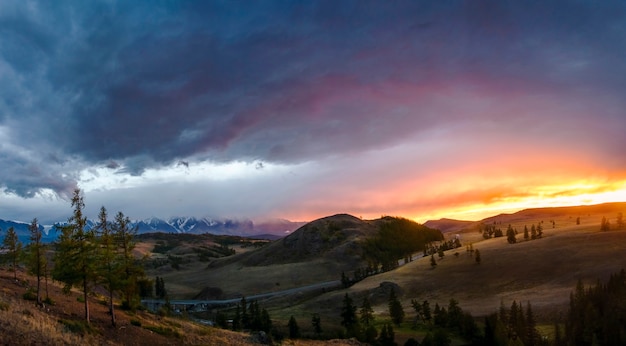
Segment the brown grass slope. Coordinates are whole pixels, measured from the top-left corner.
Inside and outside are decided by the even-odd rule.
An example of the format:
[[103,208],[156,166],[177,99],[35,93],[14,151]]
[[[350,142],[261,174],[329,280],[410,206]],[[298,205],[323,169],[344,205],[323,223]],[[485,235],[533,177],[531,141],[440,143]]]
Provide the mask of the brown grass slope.
[[[566,311],[570,293],[580,279],[587,285],[595,284],[596,280],[606,280],[611,273],[615,273],[626,267],[626,229],[613,228],[607,232],[600,231],[600,220],[604,217],[614,221],[620,211],[626,213],[626,202],[607,205],[560,208],[538,209],[487,219],[491,221],[501,222],[504,230],[510,222],[519,232],[516,244],[508,244],[506,237],[484,240],[479,232],[464,233],[462,237],[464,244],[472,243],[473,248],[480,251],[482,262],[477,264],[473,255],[462,248],[446,251],[435,268],[431,267],[429,257],[419,259],[395,270],[367,278],[346,290],[331,292],[294,307],[294,311],[317,312],[325,316],[334,316],[337,322],[343,296],[347,293],[354,296],[359,303],[364,295],[377,296],[384,282],[397,285],[406,312],[411,316],[411,299],[429,300],[432,308],[436,302],[446,307],[451,297],[459,301],[461,307],[476,316],[482,316],[496,311],[502,302],[509,307],[513,300],[525,303],[529,301],[540,318],[546,321]],[[544,238],[526,241],[523,237],[523,227],[540,224],[544,227]],[[374,307],[379,316],[387,316],[386,300]],[[556,221],[554,229],[550,220]],[[580,216],[580,224],[575,223]]]
[[308,223],[284,238],[275,241],[263,247],[231,256],[212,260],[208,265],[199,263],[186,266],[185,270],[177,271],[161,272],[172,296],[194,298],[199,291],[220,291],[224,294],[218,298],[225,298],[284,290],[328,281],[339,280],[342,272],[364,265],[362,250],[360,244],[362,240],[377,233],[376,221],[365,221],[346,214],[338,214]]
[[232,258],[247,266],[266,266],[271,265],[304,262],[322,258],[343,263],[349,266],[362,262],[362,254],[359,241],[374,234],[377,230],[374,224],[369,221],[364,221],[353,216],[345,214],[338,214],[313,221],[301,227],[289,235],[263,248],[243,255],[239,258]]

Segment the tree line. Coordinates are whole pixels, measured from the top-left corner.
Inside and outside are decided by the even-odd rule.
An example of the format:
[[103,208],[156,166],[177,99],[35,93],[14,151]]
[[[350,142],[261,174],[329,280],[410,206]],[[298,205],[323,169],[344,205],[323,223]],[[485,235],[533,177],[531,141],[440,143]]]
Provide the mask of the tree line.
[[[139,306],[141,294],[152,289],[152,281],[146,278],[143,268],[132,252],[135,246],[134,237],[137,231],[136,227],[131,227],[131,220],[121,212],[117,213],[111,222],[108,218],[108,213],[105,207],[101,207],[98,221],[95,227],[87,229],[87,219],[84,214],[84,199],[80,189],[75,189],[71,201],[73,212],[67,223],[59,227],[61,233],[57,241],[48,245],[41,242],[42,236],[36,217],[29,226],[30,242],[25,248],[20,242],[13,228],[8,229],[2,245],[8,250],[6,256],[15,272],[20,261],[24,263],[29,273],[35,276],[37,281],[35,296],[36,304],[53,303],[47,292],[47,283],[49,277],[63,284],[63,292],[69,294],[74,287],[80,289],[84,306],[84,319],[88,324],[90,320],[89,296],[97,286],[107,291],[107,302],[112,325],[116,325],[114,306],[114,297],[120,296],[123,309],[134,309]],[[42,280],[46,285],[46,298],[42,300]],[[53,256],[48,256],[49,251],[53,251]]]

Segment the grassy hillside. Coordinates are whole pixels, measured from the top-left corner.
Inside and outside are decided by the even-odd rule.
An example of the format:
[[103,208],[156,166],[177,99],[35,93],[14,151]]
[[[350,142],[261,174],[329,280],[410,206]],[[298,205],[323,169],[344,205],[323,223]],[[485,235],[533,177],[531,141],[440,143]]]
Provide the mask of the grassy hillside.
[[[221,298],[235,297],[295,288],[329,281],[340,280],[342,272],[349,272],[369,266],[380,253],[374,253],[371,249],[381,250],[386,254],[397,249],[406,252],[406,244],[413,245],[415,252],[421,251],[426,241],[441,239],[441,234],[408,220],[388,217],[376,220],[364,220],[345,214],[339,214],[314,221],[303,226],[289,235],[260,248],[242,251],[235,247],[236,255],[212,259],[209,263],[189,262],[184,264],[184,270],[149,270],[149,274],[163,276],[169,291],[174,297],[193,298],[200,292],[222,292]],[[404,257],[402,252],[394,260]],[[399,236],[387,236],[395,234]]]
[[[498,310],[502,302],[508,307],[514,299],[518,302],[531,302],[538,319],[550,325],[555,317],[566,312],[569,296],[580,279],[587,285],[595,284],[597,279],[606,280],[611,273],[616,273],[626,266],[626,229],[612,229],[607,232],[600,231],[600,222],[604,216],[614,225],[618,213],[626,210],[626,203],[601,206],[531,210],[509,215],[501,215],[484,221],[508,226],[509,222],[518,230],[543,222],[544,230],[542,239],[524,240],[522,231],[517,234],[517,244],[508,244],[506,236],[486,240],[474,229],[461,234],[464,244],[472,243],[472,248],[480,250],[481,262],[477,264],[474,257],[465,247],[445,252],[443,258],[437,258],[437,266],[432,268],[429,257],[420,259],[394,270],[367,278],[347,289],[328,293],[305,301],[298,305],[282,309],[282,316],[299,315],[304,319],[313,312],[327,317],[327,324],[340,324],[340,310],[345,293],[349,293],[358,305],[364,296],[368,296],[372,302],[378,320],[389,320],[386,297],[390,287],[396,287],[409,322],[412,318],[411,300],[428,300],[433,307],[436,303],[446,307],[451,298],[456,299],[464,310],[476,316],[484,316]],[[407,323],[399,332],[398,338],[407,337],[414,334]]]

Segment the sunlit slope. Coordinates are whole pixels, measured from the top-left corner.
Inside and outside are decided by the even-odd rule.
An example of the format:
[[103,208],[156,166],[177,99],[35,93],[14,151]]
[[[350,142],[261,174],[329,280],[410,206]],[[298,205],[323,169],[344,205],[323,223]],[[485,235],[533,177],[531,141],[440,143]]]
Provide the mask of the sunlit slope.
[[[502,215],[484,221],[499,224],[505,230],[509,222],[518,229],[517,244],[508,244],[506,236],[484,240],[478,231],[460,234],[465,239],[472,239],[472,248],[480,250],[481,264],[476,263],[474,254],[467,251],[466,247],[448,251],[433,269],[429,258],[423,258],[395,270],[365,279],[347,290],[329,293],[310,302],[302,309],[306,310],[321,306],[332,308],[340,305],[341,299],[346,292],[359,297],[373,292],[383,281],[392,282],[400,286],[405,310],[410,311],[410,299],[425,300],[447,306],[450,298],[458,300],[463,308],[475,315],[482,315],[497,311],[502,300],[508,307],[513,300],[532,303],[534,309],[543,317],[549,316],[559,309],[563,310],[569,300],[569,295],[579,279],[588,284],[594,284],[597,279],[606,280],[609,275],[626,267],[626,229],[615,229],[618,212],[626,213],[626,203],[586,207],[538,209],[508,215]],[[542,239],[524,241],[523,227],[542,223],[544,230]],[[600,222],[604,216],[612,223],[613,228],[606,232],[600,231]],[[386,302],[376,307],[379,312],[386,311]]]

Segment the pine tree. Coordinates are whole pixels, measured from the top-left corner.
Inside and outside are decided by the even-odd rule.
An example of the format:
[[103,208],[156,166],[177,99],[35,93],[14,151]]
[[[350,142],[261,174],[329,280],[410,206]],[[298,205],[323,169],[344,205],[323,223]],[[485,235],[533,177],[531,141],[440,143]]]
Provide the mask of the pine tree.
[[428,301],[426,300],[425,299],[422,305],[422,312],[423,320],[426,322],[430,322],[432,318],[432,316],[430,306]]
[[535,225],[533,224],[531,227],[531,239],[533,240],[537,238],[537,230]]
[[84,205],[82,193],[80,189],[75,189],[72,200],[73,214],[68,221],[68,224],[62,227],[62,231],[58,241],[57,248],[55,255],[55,264],[53,272],[53,278],[65,284],[63,288],[64,293],[69,294],[72,287],[80,287],[83,294],[85,314],[85,319],[88,324],[90,320],[88,297],[91,288],[90,285],[96,280],[96,261],[93,260],[97,252],[95,237],[94,232],[86,230],[86,224],[87,220],[83,213]]
[[514,230],[510,224],[509,225],[507,229],[507,240],[509,244],[513,244],[516,243],[516,235]]
[[125,216],[121,211],[116,214],[112,228],[116,240],[118,244],[121,257],[120,269],[121,273],[120,279],[121,283],[120,291],[123,299],[122,306],[128,309],[133,309],[137,306],[139,299],[139,292],[138,281],[145,276],[142,266],[136,262],[133,252],[135,246],[134,237],[137,232],[137,227],[131,227],[131,222],[129,218]]
[[121,285],[120,277],[122,273],[120,269],[120,265],[122,260],[114,235],[111,229],[106,208],[103,205],[100,210],[98,223],[95,228],[99,235],[98,260],[99,265],[97,269],[98,271],[98,280],[108,292],[108,307],[112,326],[116,326],[116,321],[113,297],[115,292],[120,289]]
[[379,345],[384,346],[393,346],[397,345],[395,342],[395,334],[393,328],[391,324],[387,323],[387,324],[383,325],[378,340]]
[[609,231],[610,229],[610,223],[606,217],[603,217],[601,223],[601,231]]
[[527,240],[530,238],[528,227],[525,224],[524,229],[524,239]]
[[392,286],[389,296],[388,304],[389,310],[390,315],[392,320],[396,325],[400,325],[403,322],[405,314],[402,306],[396,295],[393,287]]
[[373,310],[367,296],[366,295],[363,299],[362,304],[360,310],[360,322],[365,326],[369,326],[374,320]]
[[290,339],[296,339],[300,337],[300,332],[298,324],[293,315],[292,315],[289,320],[288,324],[289,334]]
[[272,322],[269,314],[265,308],[263,308],[261,312],[261,330],[267,333],[269,333],[272,328]]
[[345,327],[347,332],[348,336],[355,336],[358,329],[358,322],[356,314],[356,309],[358,309],[354,305],[352,300],[346,292],[343,300],[343,304],[341,312],[341,319],[342,317],[341,325]]
[[322,331],[321,323],[321,319],[319,314],[315,313],[312,317],[312,326],[317,337],[318,337],[321,335]]
[[475,262],[478,264],[482,263],[481,262],[481,257],[480,253],[478,249],[476,249],[475,252]]
[[524,340],[524,345],[529,346],[539,345],[540,341],[540,336],[536,328],[536,321],[532,309],[530,302],[527,302],[526,313],[526,325],[525,323],[526,330],[526,334]]
[[7,248],[7,257],[11,263],[14,274],[14,280],[18,281],[17,280],[17,265],[22,252],[22,244],[19,240],[18,236],[13,227],[9,227],[6,235],[3,241],[3,245]]
[[540,222],[538,225],[537,223],[537,238],[539,238],[543,237],[543,227]]
[[232,322],[232,329],[235,331],[237,331],[241,329],[241,309],[239,304],[237,304],[235,311],[235,315]]
[[432,268],[435,268],[437,266],[437,262],[434,256],[434,254],[431,255],[430,264]]
[[42,242],[42,237],[36,217],[29,226],[29,230],[30,234],[29,239],[31,243],[29,245],[29,255],[28,268],[29,272],[37,277],[37,302],[40,306],[42,304],[41,293],[41,280],[46,275],[47,263],[47,259],[45,256],[45,246]]

